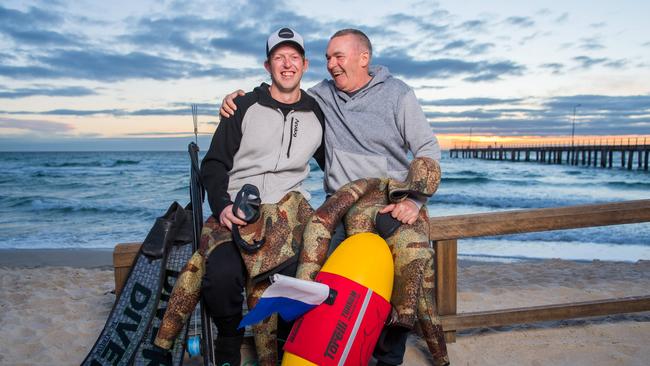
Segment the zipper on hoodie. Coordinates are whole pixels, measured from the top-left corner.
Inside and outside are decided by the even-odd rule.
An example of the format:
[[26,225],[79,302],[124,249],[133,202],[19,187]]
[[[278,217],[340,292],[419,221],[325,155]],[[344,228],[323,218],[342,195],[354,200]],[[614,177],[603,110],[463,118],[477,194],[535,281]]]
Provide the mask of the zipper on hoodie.
[[294,123],[294,119],[292,116],[291,120],[290,129],[290,138],[288,146],[286,155],[288,160],[290,157],[290,151],[292,143],[293,137]]
[[[287,120],[287,118],[291,112],[285,116],[281,109],[278,108],[277,111],[282,115],[283,119],[283,125],[282,132],[281,145],[279,146],[283,146],[284,142],[284,138],[286,133],[286,128],[285,128]],[[278,167],[282,155],[281,151],[278,156],[274,170],[275,171],[277,171]]]

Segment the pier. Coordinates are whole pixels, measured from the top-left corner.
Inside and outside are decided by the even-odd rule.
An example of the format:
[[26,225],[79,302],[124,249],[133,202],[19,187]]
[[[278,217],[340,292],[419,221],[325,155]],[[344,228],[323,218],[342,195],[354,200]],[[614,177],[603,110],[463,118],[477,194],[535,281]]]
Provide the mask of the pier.
[[574,144],[559,144],[496,146],[478,147],[469,146],[462,148],[453,148],[448,151],[451,158],[467,158],[519,162],[535,162],[547,164],[562,164],[611,168],[618,166],[624,169],[632,170],[634,168],[645,171],[649,170],[650,146],[644,137],[642,144],[638,139],[634,141],[620,139],[612,143],[607,142],[581,142]]

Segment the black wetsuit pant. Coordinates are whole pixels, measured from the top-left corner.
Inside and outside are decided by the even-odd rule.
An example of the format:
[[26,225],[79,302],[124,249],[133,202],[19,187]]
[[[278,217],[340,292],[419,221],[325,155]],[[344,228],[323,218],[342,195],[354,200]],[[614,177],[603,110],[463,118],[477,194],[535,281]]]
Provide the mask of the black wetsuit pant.
[[[235,337],[244,335],[244,329],[237,329],[242,317],[242,308],[244,301],[244,290],[247,279],[247,272],[239,250],[234,242],[227,242],[216,247],[209,256],[206,262],[206,271],[202,281],[201,295],[208,312],[218,329],[218,337]],[[280,318],[278,322],[278,340],[286,339],[292,325],[285,322]],[[297,269],[297,263],[282,269],[277,273],[294,277]]]

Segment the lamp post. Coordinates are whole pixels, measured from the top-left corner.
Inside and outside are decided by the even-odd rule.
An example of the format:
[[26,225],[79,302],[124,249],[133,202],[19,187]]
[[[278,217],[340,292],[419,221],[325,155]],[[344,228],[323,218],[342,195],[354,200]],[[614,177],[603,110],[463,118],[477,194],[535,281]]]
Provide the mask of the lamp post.
[[573,108],[573,116],[572,127],[571,144],[572,149],[574,145],[575,124],[576,109],[582,105],[580,104],[575,104]]

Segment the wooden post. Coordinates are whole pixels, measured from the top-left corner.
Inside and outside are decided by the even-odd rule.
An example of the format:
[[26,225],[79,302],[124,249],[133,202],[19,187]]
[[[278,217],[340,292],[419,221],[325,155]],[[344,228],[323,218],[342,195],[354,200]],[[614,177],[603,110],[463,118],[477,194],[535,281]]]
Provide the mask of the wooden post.
[[628,152],[628,158],[627,169],[630,170],[632,169],[632,164],[634,152],[635,151],[631,150],[629,151]]
[[131,268],[141,246],[141,243],[123,243],[121,244],[117,244],[113,253],[113,259],[115,283],[115,289],[116,297],[119,295],[126,280],[130,272]]
[[[439,316],[452,315],[457,315],[457,240],[453,240],[443,240],[434,242],[435,256],[436,290],[436,300]],[[456,331],[445,331],[445,339],[450,343],[456,342]]]
[[621,168],[624,168],[625,166],[625,150],[621,150]]
[[608,165],[609,168],[612,168],[613,154],[613,150],[610,149],[608,153],[609,154]]
[[644,166],[644,170],[647,171],[648,169],[648,160],[650,156],[650,150],[646,150],[645,153]]

